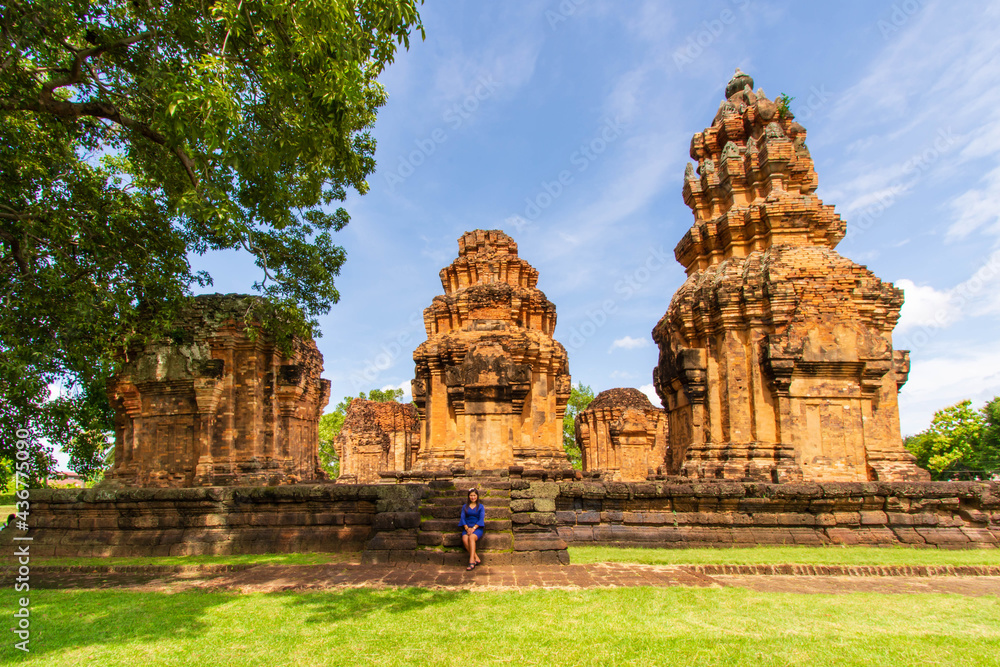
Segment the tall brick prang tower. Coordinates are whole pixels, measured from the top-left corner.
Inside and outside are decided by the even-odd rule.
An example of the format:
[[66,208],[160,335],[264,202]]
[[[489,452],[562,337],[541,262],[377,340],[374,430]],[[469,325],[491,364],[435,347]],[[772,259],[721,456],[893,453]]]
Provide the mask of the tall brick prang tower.
[[670,449],[685,452],[679,473],[691,477],[780,481],[806,480],[915,480],[928,478],[901,444],[897,396],[909,370],[908,352],[893,349],[892,336],[904,293],[834,250],[845,234],[845,222],[816,196],[817,176],[805,142],[806,132],[783,103],[752,92],[753,80],[738,70],[710,127],[692,138],[690,154],[698,167],[687,166],[682,193],[696,220],[674,250],[689,275],[652,333],[661,353],[653,381],[669,417]]
[[465,233],[458,241],[459,257],[439,273],[445,294],[436,297],[423,314],[428,339],[413,354],[417,372],[411,388],[421,425],[420,451],[414,468],[428,470],[462,467],[474,470],[494,470],[517,464],[533,468],[569,468],[562,442],[562,420],[570,393],[567,352],[552,336],[556,325],[556,308],[537,287],[538,271],[518,256],[517,244],[501,230],[478,230]]

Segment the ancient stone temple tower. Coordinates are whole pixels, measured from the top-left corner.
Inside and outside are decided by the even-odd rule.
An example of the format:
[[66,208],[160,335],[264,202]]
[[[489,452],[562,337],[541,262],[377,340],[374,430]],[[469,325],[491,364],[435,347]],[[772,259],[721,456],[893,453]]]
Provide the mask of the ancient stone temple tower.
[[337,481],[343,483],[376,483],[381,481],[380,472],[411,470],[419,445],[419,424],[413,403],[402,404],[394,401],[381,402],[354,398],[347,409],[342,428],[334,443],[340,458],[340,474]]
[[753,79],[737,70],[710,128],[693,136],[690,153],[698,168],[687,167],[682,193],[696,220],[675,248],[675,255],[689,275],[652,333],[661,353],[653,381],[668,413],[670,446],[686,453],[679,472],[690,477],[774,480],[903,480],[928,478],[902,446],[896,397],[908,374],[908,352],[892,349],[892,334],[903,300],[902,292],[833,250],[845,234],[845,222],[816,196],[817,176],[805,144],[806,132],[783,104],[752,91]]
[[569,468],[562,444],[562,419],[571,389],[566,350],[552,338],[556,322],[556,308],[536,286],[539,272],[517,255],[517,244],[503,232],[478,230],[464,234],[458,241],[459,257],[439,273],[445,294],[436,297],[423,314],[428,339],[415,350],[416,376],[412,383],[412,393],[421,424],[421,445],[415,468],[427,470],[460,467],[477,470],[491,470],[517,464],[533,468]]
[[606,479],[617,481],[645,481],[650,474],[664,473],[671,468],[667,458],[667,417],[663,409],[655,408],[640,390],[628,388],[614,388],[599,393],[586,409],[580,412],[575,419],[576,439],[582,454],[583,471],[604,471]]
[[115,463],[108,476],[109,482],[128,486],[169,487],[282,484],[326,478],[318,463],[318,420],[329,398],[330,382],[321,379],[322,357],[312,340],[294,339],[290,357],[285,357],[272,339],[260,331],[255,338],[247,337],[244,316],[253,297],[241,295],[208,295],[195,297],[175,327],[173,339],[149,346],[128,361],[121,373],[108,382],[109,397],[116,414]]

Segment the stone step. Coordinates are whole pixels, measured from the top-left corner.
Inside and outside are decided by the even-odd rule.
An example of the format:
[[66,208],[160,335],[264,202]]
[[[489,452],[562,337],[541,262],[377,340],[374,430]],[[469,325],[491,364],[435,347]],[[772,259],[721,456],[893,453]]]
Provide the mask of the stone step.
[[[420,524],[420,531],[455,532],[461,532],[456,519],[423,519]],[[512,523],[510,519],[493,519],[487,518],[486,523],[486,532],[499,531],[508,531],[512,529]]]
[[[468,496],[468,489],[458,489],[454,490],[433,490],[429,492],[425,499],[459,499],[464,502]],[[509,497],[510,489],[480,489],[480,497],[484,499],[496,497]]]
[[[416,536],[414,548],[444,547],[464,550],[460,534],[453,532],[422,532]],[[511,533],[486,533],[482,539],[477,542],[477,549],[485,552],[490,551],[510,551],[513,547],[513,537]]]
[[[457,526],[458,519],[460,514],[460,507],[436,506],[431,507],[421,506],[420,511],[421,516],[426,517],[431,517],[435,519],[442,519],[451,520]],[[504,505],[502,506],[486,506],[486,520],[492,520],[510,519],[512,515],[509,506]]]
[[[566,565],[570,563],[566,552],[552,551],[533,552],[483,551],[481,557],[482,563],[479,567],[500,566],[519,566],[534,567],[538,565]],[[468,562],[467,553],[463,550],[418,549],[411,552],[398,552],[398,558],[410,562],[439,566],[454,567],[459,570],[464,570]],[[477,576],[476,573],[468,573],[472,576]]]
[[[434,491],[428,492],[426,497],[433,498],[459,498],[464,501],[468,494],[466,489],[461,490],[443,491]],[[501,497],[510,493],[510,489],[482,489],[480,495],[482,498],[499,496]]]
[[[457,522],[461,515],[461,505],[452,506],[444,505],[431,505],[421,504],[419,511],[421,516],[437,518],[454,518]],[[485,505],[486,514],[487,518],[508,518],[504,516],[494,516],[497,511],[503,510],[509,512],[511,509],[509,502]]]

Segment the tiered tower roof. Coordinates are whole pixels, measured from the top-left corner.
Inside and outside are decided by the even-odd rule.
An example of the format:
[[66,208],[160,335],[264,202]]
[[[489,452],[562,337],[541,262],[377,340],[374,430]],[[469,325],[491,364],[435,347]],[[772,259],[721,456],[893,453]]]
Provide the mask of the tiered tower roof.
[[687,165],[683,190],[684,200],[694,213],[695,222],[675,248],[675,256],[690,274],[732,257],[744,257],[754,250],[762,251],[773,245],[814,245],[834,248],[845,235],[845,224],[830,205],[825,205],[815,194],[818,180],[805,140],[807,131],[794,119],[783,100],[769,100],[761,90],[752,92],[753,79],[738,70],[726,89],[727,99],[722,102],[710,127],[694,135],[689,153],[698,166]]

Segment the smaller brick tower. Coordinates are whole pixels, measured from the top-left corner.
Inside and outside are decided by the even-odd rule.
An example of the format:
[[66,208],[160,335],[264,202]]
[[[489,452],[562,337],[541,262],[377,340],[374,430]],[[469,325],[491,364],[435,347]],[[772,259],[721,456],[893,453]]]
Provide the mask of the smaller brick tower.
[[174,339],[152,344],[130,359],[121,372],[108,383],[109,398],[116,413],[115,463],[107,478],[113,484],[148,487],[181,487],[227,485],[268,485],[325,479],[318,461],[318,421],[329,398],[330,382],[321,378],[322,357],[312,340],[293,339],[291,355],[286,357],[271,338],[260,331],[253,339],[247,335],[244,317],[254,296],[217,294],[194,297],[175,329]]
[[507,234],[497,230],[465,232],[458,241],[459,257],[439,273],[445,294],[436,297],[423,314],[428,339],[415,350],[416,377],[412,382],[412,393],[421,424],[421,444],[415,467],[421,471],[462,467],[475,470],[494,470],[517,464],[533,468],[569,468],[562,442],[562,420],[570,393],[567,353],[552,337],[556,323],[556,308],[537,287],[538,271],[518,256],[517,244]]
[[668,460],[667,415],[663,410],[653,406],[645,395],[637,389],[617,388],[600,392],[586,409],[580,412],[575,419],[576,439],[581,451],[583,471],[604,471],[606,479],[617,481],[645,481],[650,474],[663,474],[672,468]]

